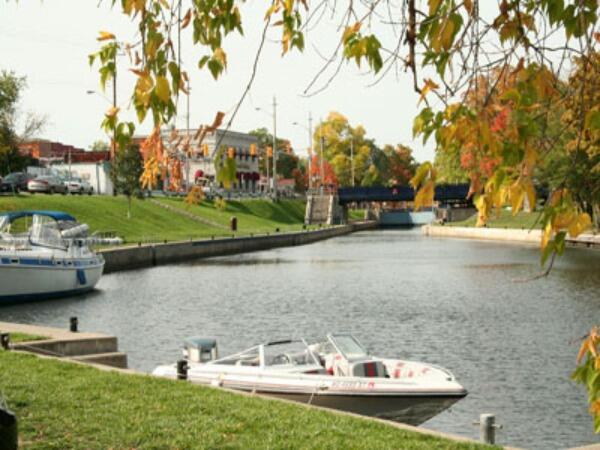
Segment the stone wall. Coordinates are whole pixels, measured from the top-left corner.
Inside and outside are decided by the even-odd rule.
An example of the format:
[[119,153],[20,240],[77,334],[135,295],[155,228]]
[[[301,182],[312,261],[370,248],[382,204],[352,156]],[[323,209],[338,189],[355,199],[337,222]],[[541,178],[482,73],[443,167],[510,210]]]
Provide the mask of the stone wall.
[[100,253],[105,257],[104,273],[148,267],[202,258],[265,250],[280,247],[303,245],[330,238],[377,227],[377,223],[373,221],[368,221],[345,225],[325,228],[313,231],[302,231],[290,233],[279,233],[249,237],[219,238],[212,240],[185,241],[161,244],[151,244],[102,250]]

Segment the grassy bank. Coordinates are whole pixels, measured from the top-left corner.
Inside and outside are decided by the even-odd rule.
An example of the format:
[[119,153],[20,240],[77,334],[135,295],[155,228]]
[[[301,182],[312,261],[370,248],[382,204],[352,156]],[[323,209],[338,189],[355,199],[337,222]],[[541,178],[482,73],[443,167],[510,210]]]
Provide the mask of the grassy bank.
[[[490,228],[504,228],[523,229],[540,228],[539,220],[540,216],[540,212],[520,212],[515,216],[513,218],[512,211],[502,209],[499,217],[498,218],[494,212],[490,217],[490,219],[486,225]],[[448,223],[447,226],[474,227],[476,226],[477,218],[476,214],[471,217],[463,221]]]
[[265,200],[228,201],[225,210],[218,209],[212,201],[205,201],[199,206],[191,206],[188,211],[182,200],[161,198],[157,199],[206,219],[205,224],[180,214],[173,213],[147,200],[133,199],[131,220],[127,218],[127,201],[125,197],[97,196],[32,195],[24,194],[18,196],[0,197],[0,212],[27,209],[43,209],[64,211],[73,215],[81,222],[87,223],[92,231],[113,232],[127,242],[176,240],[232,234],[226,230],[231,216],[235,215],[238,219],[238,230],[242,233],[261,233],[279,228],[283,231],[301,228],[304,216],[304,202],[297,200],[283,200],[277,203]]
[[184,383],[142,376],[134,376],[102,371],[90,367],[40,358],[32,355],[0,351],[0,384],[10,406],[18,415],[21,446],[30,449],[123,449],[127,448],[244,449],[254,448],[275,449],[335,449],[350,448],[373,449],[464,449],[484,447],[427,436],[360,419],[313,410],[296,405],[239,395]]
[[[25,333],[17,332],[10,332],[10,341],[13,343],[41,340],[48,339],[47,337],[43,336],[29,334]],[[0,333],[5,332],[2,330],[0,330]]]

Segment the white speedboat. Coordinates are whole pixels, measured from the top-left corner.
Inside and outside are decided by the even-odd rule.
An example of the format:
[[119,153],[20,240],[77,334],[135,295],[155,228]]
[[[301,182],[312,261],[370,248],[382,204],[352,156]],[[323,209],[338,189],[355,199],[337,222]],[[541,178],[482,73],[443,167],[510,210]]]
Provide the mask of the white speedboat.
[[[186,341],[184,351],[187,363],[187,376],[192,382],[263,394],[310,404],[417,425],[438,414],[466,395],[466,391],[449,371],[437,366],[418,362],[370,356],[363,346],[350,334],[329,334],[324,342],[309,345],[304,339],[272,342],[255,346],[247,350],[222,358],[217,357],[216,343],[213,339],[191,338]],[[159,366],[152,373],[157,376],[177,378],[177,364]]]
[[[102,275],[104,260],[102,256],[95,253],[88,247],[92,243],[102,242],[101,240],[87,237],[89,227],[84,224],[78,224],[74,217],[64,212],[52,211],[16,211],[0,214],[0,303],[62,297],[82,293],[93,289]],[[20,226],[24,231],[20,233],[11,232],[17,219],[23,219],[31,224],[27,227]]]

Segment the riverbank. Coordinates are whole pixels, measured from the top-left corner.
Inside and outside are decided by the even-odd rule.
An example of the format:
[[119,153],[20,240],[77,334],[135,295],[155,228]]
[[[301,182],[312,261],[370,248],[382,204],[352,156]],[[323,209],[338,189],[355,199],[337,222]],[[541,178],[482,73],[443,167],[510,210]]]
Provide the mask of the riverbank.
[[203,240],[195,240],[167,243],[142,245],[105,249],[101,251],[105,259],[105,273],[150,267],[202,258],[265,250],[281,247],[287,247],[303,245],[334,237],[348,234],[357,231],[377,228],[377,223],[373,221],[362,222],[303,231],[283,233],[273,233],[257,236],[234,237]]
[[326,448],[397,449],[468,449],[491,448],[473,442],[445,439],[432,432],[423,432],[404,425],[396,425],[265,398],[131,373],[126,371],[100,370],[95,367],[10,351],[0,351],[0,381],[9,406],[17,413],[21,446],[32,449],[60,448],[83,449],[127,448],[284,448],[321,449]]
[[[481,228],[469,227],[430,225],[426,225],[421,228],[422,233],[427,236],[437,237],[471,239],[498,241],[521,243],[533,245],[539,245],[541,241],[541,230],[537,229],[522,229],[479,227]],[[565,242],[569,245],[596,248],[600,249],[600,234],[585,233],[575,238],[567,237]]]
[[0,212],[19,210],[57,210],[66,212],[74,216],[77,220],[90,226],[91,232],[114,235],[122,238],[125,243],[141,243],[196,239],[230,235],[229,227],[231,216],[237,217],[238,233],[244,235],[273,232],[278,228],[281,232],[302,230],[305,203],[301,200],[281,200],[277,202],[261,199],[251,199],[240,201],[227,201],[224,209],[220,209],[213,201],[202,201],[200,205],[186,205],[181,198],[168,198],[160,197],[142,200],[135,198],[132,201],[131,219],[127,219],[127,199],[122,196],[88,196],[36,195],[23,194],[16,196],[0,196]]

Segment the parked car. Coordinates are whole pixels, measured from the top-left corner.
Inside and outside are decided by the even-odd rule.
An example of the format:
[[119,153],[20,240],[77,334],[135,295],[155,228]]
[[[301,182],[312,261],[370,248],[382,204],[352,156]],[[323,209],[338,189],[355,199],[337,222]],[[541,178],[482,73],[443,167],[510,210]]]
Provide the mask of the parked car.
[[28,186],[29,192],[34,193],[38,192],[51,194],[56,193],[67,194],[67,187],[61,179],[56,176],[52,175],[43,175],[29,181]]
[[71,179],[64,182],[64,183],[67,188],[68,193],[75,194],[81,194],[79,195],[85,194],[92,195],[94,190],[90,183],[80,178],[71,178]]
[[21,172],[13,172],[4,177],[0,183],[0,192],[4,192],[17,193],[21,191],[28,191],[28,183],[33,177],[27,173]]

